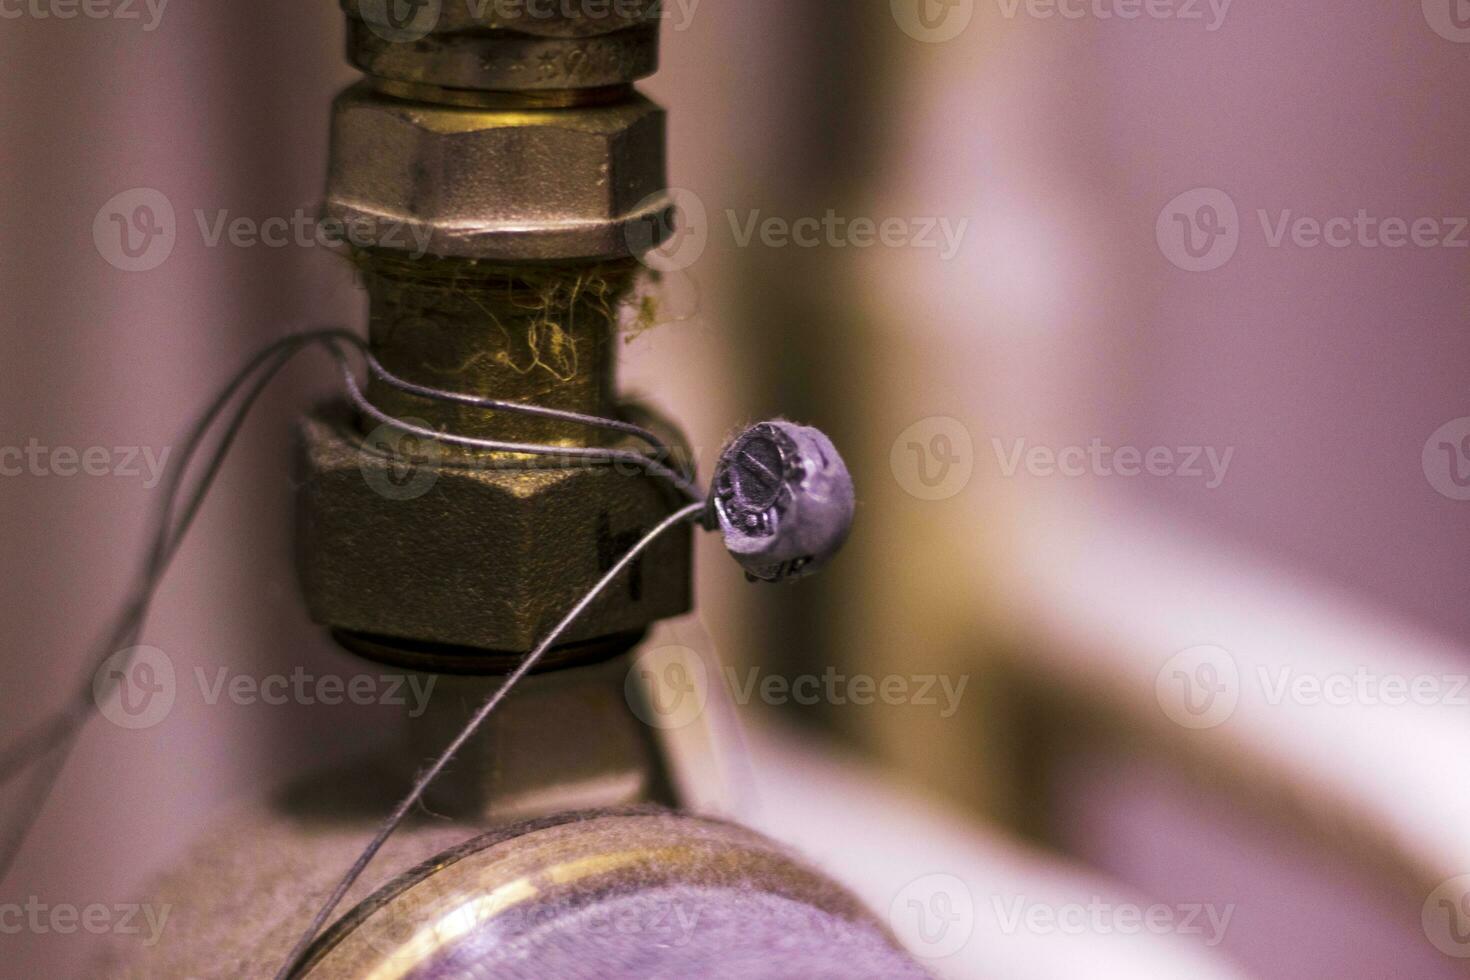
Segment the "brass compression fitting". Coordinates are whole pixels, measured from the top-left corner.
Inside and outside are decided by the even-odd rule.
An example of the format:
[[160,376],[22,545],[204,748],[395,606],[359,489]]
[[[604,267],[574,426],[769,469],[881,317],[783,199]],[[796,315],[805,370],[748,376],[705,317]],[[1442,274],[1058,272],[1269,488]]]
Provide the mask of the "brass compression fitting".
[[[606,417],[627,417],[669,431],[616,399],[614,337],[641,270],[639,252],[664,240],[673,224],[665,170],[665,113],[632,87],[657,68],[659,5],[655,0],[346,0],[349,59],[367,75],[335,101],[326,217],[344,228],[370,299],[370,344],[387,370],[418,385]],[[302,572],[312,614],[355,650],[413,666],[494,672],[525,651],[639,536],[672,512],[677,502],[660,482],[616,467],[566,463],[421,444],[330,409],[304,424],[307,475],[302,532]],[[683,529],[656,545],[623,584],[599,600],[547,666],[598,658],[627,649],[655,621],[686,612],[690,604],[690,535]],[[373,382],[367,397],[386,414],[468,437],[563,446],[610,445],[619,435],[568,423],[436,402]]]

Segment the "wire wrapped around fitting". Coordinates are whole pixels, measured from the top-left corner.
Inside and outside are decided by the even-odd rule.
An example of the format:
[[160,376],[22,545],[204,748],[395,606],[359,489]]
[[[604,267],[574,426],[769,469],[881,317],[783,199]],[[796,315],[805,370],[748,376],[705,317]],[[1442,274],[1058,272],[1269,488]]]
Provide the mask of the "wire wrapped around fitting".
[[[412,395],[496,411],[520,413],[617,432],[644,442],[657,453],[668,453],[668,447],[655,433],[627,422],[427,387],[398,378],[380,363],[366,341],[347,330],[325,329],[290,336],[267,346],[227,383],[188,433],[168,475],[155,535],[134,593],[124,605],[71,703],[0,752],[0,786],[27,771],[41,759],[56,758],[56,764],[42,770],[0,844],[0,882],[6,877],[46,801],[83,726],[99,706],[95,675],[121,647],[132,646],[141,634],[154,597],[250,411],[272,379],[302,350],[320,344],[338,363],[350,399],[367,417],[425,438],[492,452],[628,463],[670,483],[689,499],[624,553],[541,640],[430,767],[423,772],[319,910],[276,976],[293,977],[308,962],[314,941],[344,896],[431,784],[520,681],[528,675],[601,594],[662,536],[688,522],[721,527],[731,551],[768,580],[786,580],[803,574],[831,555],[801,556],[803,550],[836,551],[852,518],[851,484],[844,464],[824,436],[777,421],[753,427],[727,447],[716,474],[720,506],[696,486],[693,473],[676,471],[644,453],[623,449],[516,443],[460,436],[411,424],[379,410],[362,392],[344,345],[359,351],[375,379]],[[243,389],[243,394],[200,478],[183,494],[191,463],[217,422]],[[136,651],[125,651],[114,673],[125,674]]]
[[[170,465],[148,552],[134,589],[101,638],[69,704],[6,745],[0,753],[0,787],[30,771],[41,759],[56,760],[41,771],[0,838],[0,882],[8,876],[67,760],[79,733],[98,708],[94,679],[102,664],[115,654],[134,646],[141,634],[157,590],[197,516],[249,414],[268,385],[297,354],[313,346],[321,346],[339,363],[350,399],[370,417],[428,438],[447,440],[449,436],[392,419],[367,401],[353,372],[344,344],[360,352],[373,375],[383,382],[420,396],[454,401],[490,410],[531,414],[613,431],[635,438],[664,454],[669,450],[656,434],[628,422],[432,389],[399,379],[381,365],[363,338],[342,328],[328,328],[290,335],[266,346],[228,381],[188,431]],[[542,456],[578,456],[592,461],[623,462],[642,468],[652,476],[667,480],[692,501],[680,523],[697,518],[709,527],[709,506],[690,474],[680,473],[636,451],[598,448],[577,452],[561,447],[496,442],[457,437],[458,444],[495,451]],[[202,446],[237,396],[240,400],[191,489],[184,482]],[[127,673],[131,655],[116,665],[119,673]]]
[[489,410],[521,414],[607,430],[640,439],[665,458],[672,455],[670,447],[651,431],[631,423],[568,411],[448,391],[416,384],[395,376],[384,368],[363,339],[346,331],[329,332],[323,339],[340,364],[345,388],[356,409],[377,422],[426,439],[482,451],[632,465],[654,477],[666,480],[692,502],[707,500],[707,494],[698,487],[691,474],[682,473],[645,454],[633,450],[598,447],[574,447],[483,439],[430,429],[389,415],[371,403],[362,390],[345,355],[330,340],[338,339],[351,343],[360,351],[373,375],[380,381],[416,396]]

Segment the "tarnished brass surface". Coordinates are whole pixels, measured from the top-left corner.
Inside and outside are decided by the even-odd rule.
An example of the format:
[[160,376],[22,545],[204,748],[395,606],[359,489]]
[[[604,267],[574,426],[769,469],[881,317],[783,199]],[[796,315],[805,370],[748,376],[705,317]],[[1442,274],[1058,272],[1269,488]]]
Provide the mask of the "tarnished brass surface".
[[[404,251],[405,233],[354,253],[370,298],[370,338],[374,353],[391,373],[423,386],[601,417],[626,417],[658,429],[676,446],[678,433],[616,402],[615,350],[619,321],[642,267],[632,258],[537,264],[465,257],[489,240],[525,259],[567,243],[569,253],[627,254],[620,226],[566,220],[581,207],[608,216],[618,208],[619,159],[635,160],[643,150],[617,150],[625,136],[654,154],[632,169],[662,187],[662,111],[643,100],[594,108],[525,111],[456,109],[400,102],[359,88],[340,99],[332,207],[360,209],[353,182],[391,188],[418,217],[438,221],[428,256]],[[676,502],[664,485],[627,466],[596,465],[572,458],[530,459],[400,439],[396,432],[362,435],[346,416],[327,415],[304,425],[306,479],[301,538],[303,580],[311,613],[360,652],[422,668],[502,670],[506,656],[523,654],[646,531],[668,515]],[[681,530],[666,537],[580,620],[545,667],[607,654],[572,647],[586,641],[637,635],[656,620],[686,612],[690,603],[690,535]],[[367,397],[386,414],[459,436],[570,447],[609,446],[622,437],[597,428],[423,398],[373,379]],[[536,166],[556,171],[556,186],[536,181]]]
[[[560,916],[575,922],[562,928],[564,943],[588,939],[588,927],[575,919],[600,902],[667,888],[678,902],[737,902],[748,896],[773,896],[812,911],[823,935],[784,934],[782,941],[794,952],[815,941],[855,954],[848,976],[923,977],[885,930],[850,894],[764,837],[720,821],[660,811],[571,815],[490,835],[446,852],[378,892],[351,912],[319,941],[302,976],[325,980],[402,980],[407,977],[456,975],[457,966],[484,972],[506,947],[535,931],[557,930]],[[623,938],[658,976],[670,975],[659,961],[671,945],[646,922]],[[747,922],[742,941],[752,947],[763,946],[766,923]],[[766,976],[792,976],[780,969],[783,957],[773,949]],[[686,938],[689,943],[729,941],[700,935],[697,917]],[[881,973],[880,957],[861,955],[876,948],[890,960],[893,972]]]
[[[300,530],[301,572],[309,609],[317,621],[340,630],[492,651],[524,652],[530,649],[635,541],[672,511],[675,503],[666,485],[623,466],[577,464],[563,469],[517,460],[439,458],[422,462],[418,472],[367,444],[347,413],[326,411],[305,419],[301,427],[305,473]],[[660,619],[681,615],[691,607],[691,533],[686,527],[666,535],[574,625],[565,638],[567,644],[638,631]],[[383,487],[407,486],[417,495],[401,500],[385,494]],[[415,479],[430,484],[418,494]]]
[[[113,936],[89,977],[134,980],[235,980],[273,976],[318,907],[373,834],[423,763],[423,754],[405,745],[402,750],[386,747],[346,765],[316,771],[279,792],[241,805],[216,821],[173,860],[168,871],[142,889],[142,896],[171,912],[155,946],[128,935]],[[630,737],[603,740],[606,719],[600,712],[583,718],[575,709],[587,700],[589,687],[613,690],[627,663],[614,663],[532,677],[506,707],[524,716],[537,711],[562,721],[562,733],[539,773],[528,765],[514,764],[499,781],[494,807],[459,806],[460,794],[474,795],[481,784],[494,777],[479,769],[496,747],[530,757],[535,745],[520,746],[522,735],[500,728],[470,748],[476,766],[460,765],[447,770],[432,808],[414,813],[391,838],[342,906],[343,913],[430,859],[514,822],[545,818],[568,807],[581,810],[667,802],[661,754]],[[467,693],[436,677],[427,720],[450,699]],[[583,758],[567,765],[567,758],[579,752]]]
[[363,83],[344,92],[334,106],[326,217],[354,228],[360,245],[364,236],[385,247],[444,256],[530,262],[624,257],[633,253],[633,243],[668,224],[664,110],[637,94],[617,103],[558,109],[495,109],[421,103],[392,98]]
[[[660,12],[661,0],[596,0],[568,4],[559,0],[442,0],[435,9],[427,11],[423,25],[433,33],[500,30],[545,37],[578,38],[616,32],[631,26],[653,22]],[[383,0],[342,0],[343,10],[350,18],[373,21],[381,28],[394,29],[394,25],[385,18],[386,9]]]
[[[553,930],[572,942],[590,937],[586,916],[622,899],[653,894],[655,910],[683,915],[639,922],[626,933],[636,952],[646,952],[650,969],[633,973],[591,961],[578,977],[670,977],[667,967],[657,971],[664,943],[721,960],[730,938],[704,910],[718,904],[752,946],[775,931],[777,955],[767,969],[738,975],[803,980],[811,976],[891,980],[925,977],[876,918],[842,887],[768,838],[721,821],[645,808],[581,811],[508,826],[417,815],[389,841],[363,880],[349,892],[342,916],[319,940],[299,976],[335,980],[399,977],[495,976],[496,940],[522,941],[528,928]],[[171,873],[149,885],[145,894],[173,910],[158,945],[146,946],[132,937],[112,937],[91,975],[130,980],[169,977],[223,980],[272,976],[321,901],[359,850],[399,788],[373,778],[371,768],[319,773],[268,805],[253,805],[219,824],[188,849]],[[763,899],[784,903],[805,913],[790,922],[774,923],[741,915]],[[444,959],[489,942],[490,967],[478,962],[463,971],[439,969]],[[823,954],[827,972],[804,973],[781,969],[788,957],[813,950]],[[513,978],[565,976],[532,956]],[[612,914],[600,919],[603,931],[620,931]],[[701,970],[672,977],[711,976]]]
[[477,91],[528,91],[577,88],[631,83],[655,73],[658,64],[660,4],[655,0],[623,0],[588,3],[549,2],[545,0],[429,0],[411,7],[394,5],[399,0],[343,0],[348,19],[348,55],[353,64],[368,74],[395,80]]
[[[395,375],[425,387],[601,417],[618,417],[613,348],[622,310],[634,295],[638,252],[672,232],[672,205],[666,186],[664,111],[631,88],[656,67],[660,5],[652,0],[611,4],[402,2],[396,0],[345,0],[351,57],[370,77],[341,94],[334,105],[325,216],[351,245],[371,301],[370,339],[374,355]],[[634,542],[672,512],[677,501],[666,486],[634,468],[501,454],[404,437],[401,430],[358,431],[349,415],[327,411],[303,424],[302,575],[310,611],[351,649],[371,657],[423,669],[494,673],[531,648]],[[686,612],[690,604],[690,532],[684,528],[663,538],[578,621],[543,668],[617,655],[655,621]],[[419,397],[373,379],[367,397],[388,416],[461,437],[561,447],[609,446],[621,438],[601,429]]]
[[[405,380],[440,389],[491,395],[498,399],[604,417],[617,415],[614,372],[616,319],[641,267],[632,260],[554,269],[428,258],[414,260],[378,253],[359,257],[370,299],[370,337],[375,354],[387,369]],[[374,380],[367,393],[376,406],[396,418],[416,417],[460,435],[567,446],[608,444],[609,432],[584,425],[479,409],[421,398]]]
[[[628,677],[638,662],[633,652],[599,663],[532,675],[491,715],[456,757],[451,774],[430,785],[425,798],[426,808],[435,815],[496,826],[558,813],[637,803],[676,804],[674,786],[657,732],[628,710]],[[405,722],[406,759],[420,760],[433,758],[460,733],[472,714],[502,685],[503,677],[436,676],[431,709]]]
[[471,91],[531,91],[628,84],[655,74],[658,66],[658,25],[640,25],[597,36],[573,38],[544,37],[501,32],[441,34],[412,44],[393,40],[360,21],[349,21],[349,56],[354,66],[365,72],[383,78]]

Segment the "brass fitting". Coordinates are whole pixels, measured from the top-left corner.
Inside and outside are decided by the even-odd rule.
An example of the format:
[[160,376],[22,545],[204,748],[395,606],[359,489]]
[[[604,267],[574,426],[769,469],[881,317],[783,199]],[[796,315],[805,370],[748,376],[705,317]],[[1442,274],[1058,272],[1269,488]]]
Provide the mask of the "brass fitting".
[[348,55],[353,64],[368,75],[394,85],[422,86],[457,92],[533,92],[625,86],[655,73],[658,65],[658,33],[661,4],[656,0],[584,0],[573,5],[561,0],[343,0],[348,18]]
[[350,19],[368,24],[385,34],[415,33],[440,35],[473,32],[512,32],[526,35],[576,39],[611,34],[631,27],[653,25],[659,17],[662,0],[582,0],[574,5],[564,0],[420,0],[416,5],[410,0],[401,0],[403,7],[410,9],[407,17],[384,0],[342,0],[343,9]]
[[530,262],[629,257],[633,240],[651,238],[649,231],[633,236],[632,229],[666,222],[671,203],[665,195],[665,111],[634,92],[616,103],[572,108],[473,108],[408,101],[359,85],[340,95],[334,108],[327,216],[349,224],[359,242],[363,236],[401,250],[426,247],[429,255]]
[[[863,980],[919,980],[930,975],[905,953],[896,937],[849,892],[766,837],[714,819],[635,809],[575,814],[526,824],[468,842],[381,889],[323,936],[312,951],[303,976],[315,980],[370,976],[399,978],[456,975],[511,977],[598,976],[849,976]],[[693,931],[654,925],[683,917]],[[610,925],[628,922],[641,925],[632,929]]]
[[[618,416],[615,375],[615,322],[634,290],[639,266],[628,260],[565,267],[499,266],[484,262],[429,257],[417,259],[380,251],[356,256],[370,299],[369,335],[376,357],[391,373],[419,385],[446,390],[493,393],[498,399],[606,418]],[[617,434],[557,420],[489,413],[477,408],[425,399],[372,379],[367,393],[371,401],[390,416],[423,418],[432,426],[462,435],[569,447],[602,444]]]
[[[302,577],[312,618],[333,627],[347,646],[370,657],[414,667],[496,671],[515,664],[638,538],[671,512],[676,502],[664,484],[622,466],[577,464],[559,468],[495,458],[424,458],[406,463],[401,453],[385,453],[366,442],[348,415],[326,412],[306,420],[301,427],[307,470],[300,532]],[[665,536],[580,619],[544,666],[551,668],[617,654],[633,645],[651,623],[686,613],[691,605],[691,537],[687,528]],[[605,648],[585,645],[598,639],[616,640]]]
[[[638,252],[668,235],[672,205],[666,192],[664,112],[630,87],[656,65],[659,3],[624,0],[603,5],[449,0],[347,0],[350,57],[371,76],[340,95],[334,106],[326,216],[346,228],[370,302],[370,341],[374,354],[393,374],[423,386],[602,417],[627,416],[616,396],[614,347],[621,317],[637,290]],[[328,409],[302,424],[304,482],[300,566],[310,611],[349,647],[368,656],[430,670],[496,672],[514,664],[640,537],[674,510],[678,498],[665,484],[628,467],[421,445],[395,431],[373,432],[343,409]],[[685,529],[667,536],[591,608],[543,665],[549,668],[614,655],[630,647],[652,623],[690,608],[691,541]],[[385,414],[460,436],[572,448],[609,445],[607,430],[424,399],[374,381],[366,395]],[[599,61],[598,44],[624,53]]]

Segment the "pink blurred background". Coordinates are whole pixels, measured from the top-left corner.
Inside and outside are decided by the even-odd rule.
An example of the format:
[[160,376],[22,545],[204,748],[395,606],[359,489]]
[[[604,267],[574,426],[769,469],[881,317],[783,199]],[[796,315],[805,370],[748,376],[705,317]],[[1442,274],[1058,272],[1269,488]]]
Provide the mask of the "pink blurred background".
[[[991,534],[995,496],[1041,493],[1026,480],[999,482],[990,440],[1235,448],[1228,480],[1216,490],[1190,480],[1085,480],[1067,491],[1087,500],[1119,497],[1314,582],[1372,615],[1465,645],[1470,505],[1436,493],[1420,461],[1431,432],[1470,412],[1470,249],[1270,246],[1256,213],[1404,218],[1470,216],[1470,46],[1439,35],[1420,4],[1233,3],[1220,23],[1171,18],[1038,17],[998,0],[978,0],[968,28],[941,44],[906,35],[888,3],[749,1],[699,6],[685,29],[665,33],[664,71],[645,87],[672,112],[672,182],[697,192],[713,215],[710,252],[679,286],[699,297],[695,316],[642,337],[625,351],[626,381],[683,420],[706,459],[736,422],[788,411],[834,430],[865,490],[860,533],[843,568],[799,595],[751,594],[715,542],[702,542],[699,583],[704,619],[734,660],[815,664],[885,661],[854,623],[885,617],[892,585],[970,561],[965,547]],[[228,372],[264,341],[305,325],[360,322],[362,304],[341,261],[319,249],[207,248],[192,227],[195,208],[264,217],[314,209],[324,182],[328,101],[353,75],[341,60],[341,15],[329,0],[265,0],[249,4],[170,4],[153,32],[137,22],[19,18],[0,24],[3,254],[0,259],[0,445],[167,446]],[[1321,848],[1131,758],[1101,753],[1062,770],[1050,842],[1152,896],[1241,906],[1224,950],[1256,977],[1456,976],[1378,883]],[[228,803],[376,737],[325,712],[190,707],[147,733],[89,732],[1,900],[123,901]],[[191,666],[341,664],[345,659],[304,615],[291,568],[289,438],[295,414],[331,387],[318,360],[296,365],[251,426],[162,593],[146,639]],[[0,666],[0,720],[13,733],[59,704],[136,564],[150,494],[136,479],[0,477],[0,609],[9,639]],[[969,220],[964,246],[950,262],[916,252],[740,248],[723,225],[725,208],[781,215],[930,216]],[[969,427],[983,476],[952,500],[930,505],[896,489],[888,450],[911,423],[942,415]],[[162,190],[180,213],[180,241],[168,263],[145,275],[117,271],[93,247],[93,217],[111,196],[137,186]],[[1221,269],[1195,274],[1170,263],[1155,235],[1161,209],[1195,187],[1222,190],[1239,209],[1239,250]],[[75,936],[4,937],[11,976],[75,973],[88,955]],[[992,776],[944,755],[922,778],[935,792],[972,806]],[[813,721],[900,768],[904,753],[831,713]]]

